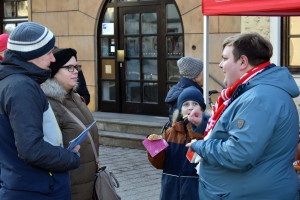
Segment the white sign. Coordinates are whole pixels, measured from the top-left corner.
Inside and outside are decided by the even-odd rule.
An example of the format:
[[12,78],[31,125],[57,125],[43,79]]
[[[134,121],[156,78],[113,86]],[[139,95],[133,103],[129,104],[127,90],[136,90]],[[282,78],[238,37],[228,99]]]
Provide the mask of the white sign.
[[110,48],[110,52],[115,52],[115,46],[111,46]]
[[110,65],[105,65],[105,73],[107,74],[111,74],[112,72],[112,66]]
[[113,35],[114,33],[114,23],[102,23],[102,35]]

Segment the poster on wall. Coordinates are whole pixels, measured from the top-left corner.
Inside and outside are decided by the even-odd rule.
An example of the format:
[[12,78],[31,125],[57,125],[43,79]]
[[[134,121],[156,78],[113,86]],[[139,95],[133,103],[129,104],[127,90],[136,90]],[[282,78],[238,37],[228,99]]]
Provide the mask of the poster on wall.
[[102,35],[113,35],[114,33],[114,23],[102,23]]

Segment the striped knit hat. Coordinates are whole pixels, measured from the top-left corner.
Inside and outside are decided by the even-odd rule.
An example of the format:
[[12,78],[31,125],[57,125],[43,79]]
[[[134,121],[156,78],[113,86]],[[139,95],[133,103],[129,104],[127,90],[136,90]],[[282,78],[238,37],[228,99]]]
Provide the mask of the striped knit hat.
[[49,52],[54,46],[55,42],[55,38],[53,34],[50,30],[43,26],[39,24],[32,22],[25,22],[19,24],[11,33],[8,40],[7,49],[13,52],[22,58],[26,61],[34,59],[42,56]]

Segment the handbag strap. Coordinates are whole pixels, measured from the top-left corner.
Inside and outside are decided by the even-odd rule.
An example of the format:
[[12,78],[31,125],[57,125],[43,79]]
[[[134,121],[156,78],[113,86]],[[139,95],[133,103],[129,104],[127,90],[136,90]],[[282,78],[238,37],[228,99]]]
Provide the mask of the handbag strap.
[[[88,132],[88,136],[91,142],[92,149],[95,157],[96,163],[98,166],[99,169],[100,164],[96,149],[94,143],[93,139],[89,131]],[[86,127],[71,111],[63,105],[61,103],[61,105],[72,118],[73,118],[85,131]]]

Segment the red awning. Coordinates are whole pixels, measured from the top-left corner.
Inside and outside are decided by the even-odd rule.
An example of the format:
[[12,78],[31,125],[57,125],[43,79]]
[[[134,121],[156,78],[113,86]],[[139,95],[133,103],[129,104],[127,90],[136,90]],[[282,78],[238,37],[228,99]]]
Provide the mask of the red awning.
[[202,9],[203,15],[224,15],[245,16],[300,16],[300,0],[202,0]]

